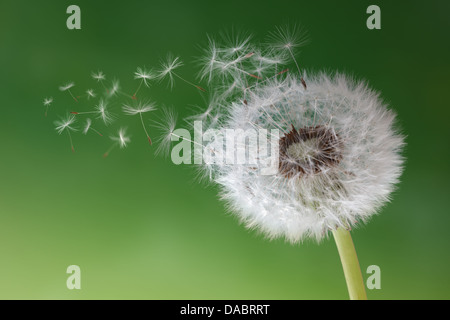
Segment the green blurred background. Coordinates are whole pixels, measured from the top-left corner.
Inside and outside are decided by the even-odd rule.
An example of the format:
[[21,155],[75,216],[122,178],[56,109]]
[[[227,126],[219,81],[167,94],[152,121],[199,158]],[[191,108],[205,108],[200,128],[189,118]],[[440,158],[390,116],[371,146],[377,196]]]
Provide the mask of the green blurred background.
[[[247,31],[262,39],[277,26],[290,22],[300,23],[309,33],[310,44],[301,49],[300,61],[309,70],[340,70],[367,80],[398,113],[400,125],[407,136],[406,169],[392,202],[366,225],[354,230],[353,235],[364,276],[367,267],[374,264],[381,267],[381,290],[368,290],[368,299],[450,299],[450,272],[449,119],[450,23],[448,17],[450,3],[442,1],[251,1],[23,1],[1,0],[0,5],[0,104],[0,299],[348,299],[346,287],[337,251],[331,237],[318,245],[312,241],[293,246],[281,241],[268,241],[256,233],[247,231],[217,198],[217,188],[196,182],[194,168],[187,166],[176,166],[168,160],[154,154],[143,134],[137,118],[126,118],[133,141],[126,150],[114,150],[106,160],[101,156],[110,144],[107,137],[73,135],[76,153],[71,153],[67,136],[57,134],[53,125],[56,116],[77,107],[68,95],[58,92],[58,86],[70,80],[76,83],[75,91],[97,86],[89,76],[92,71],[103,70],[110,80],[114,75],[121,79],[124,90],[132,91],[137,84],[132,75],[138,66],[154,67],[168,51],[181,56],[186,65],[178,72],[192,80],[198,68],[193,61],[207,41],[207,34],[214,36],[231,29]],[[155,85],[143,91],[160,105],[173,105],[181,116],[189,114],[190,105],[204,103],[196,89],[179,82],[172,91],[164,85]],[[68,30],[66,9],[72,3],[81,7],[82,30]],[[372,3],[381,7],[382,30],[368,30],[366,9]],[[81,290],[68,290],[66,268],[73,264],[81,266]],[[45,119],[42,99],[51,95],[56,99]]]

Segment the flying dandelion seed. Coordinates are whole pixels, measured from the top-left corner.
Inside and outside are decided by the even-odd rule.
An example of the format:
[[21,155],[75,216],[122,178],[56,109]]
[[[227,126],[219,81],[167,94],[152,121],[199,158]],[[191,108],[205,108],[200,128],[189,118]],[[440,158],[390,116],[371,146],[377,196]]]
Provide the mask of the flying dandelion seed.
[[105,86],[104,81],[106,80],[106,76],[105,75],[102,71],[98,71],[97,73],[93,72],[91,73],[91,77],[98,82],[100,82],[102,86],[108,94],[109,91],[107,87]]
[[136,107],[132,107],[128,105],[123,105],[122,109],[125,114],[131,116],[139,114],[140,119],[141,121],[142,127],[145,133],[150,144],[151,145],[152,145],[152,141],[148,133],[144,123],[142,114],[145,113],[156,110],[155,104],[153,103],[148,102],[146,103],[140,102]]
[[91,130],[98,134],[98,135],[103,136],[101,133],[92,127],[92,120],[89,118],[87,118],[86,121],[86,123],[83,129],[82,133],[85,135],[87,134],[89,130]]
[[72,93],[70,89],[76,85],[72,82],[70,82],[65,85],[59,87],[59,90],[65,92],[63,91],[68,91],[72,98],[77,102],[78,102],[78,101]]
[[204,92],[207,90],[187,80],[174,71],[175,70],[180,67],[183,66],[183,62],[181,61],[179,57],[175,57],[171,54],[168,54],[166,60],[161,62],[161,70],[159,70],[157,77],[161,80],[168,77],[170,86],[172,89],[175,81],[174,76],[181,80],[190,85]]
[[96,95],[93,89],[89,89],[85,91],[87,92],[86,93],[88,100],[91,98],[95,98],[96,96]]
[[74,132],[78,130],[71,125],[76,122],[75,121],[75,116],[70,114],[65,117],[66,118],[62,118],[59,120],[55,121],[55,130],[61,135],[65,130],[68,134],[69,138],[72,152],[74,152],[74,148],[72,139],[70,131]]
[[237,30],[233,30],[229,33],[222,33],[222,38],[224,42],[224,47],[222,51],[227,54],[231,57],[237,57],[252,50],[250,43],[252,36],[248,34],[244,34],[236,31]]
[[253,168],[238,165],[213,168],[215,180],[222,187],[222,196],[238,214],[248,227],[261,229],[270,239],[282,236],[292,242],[297,242],[307,237],[321,239],[330,231],[342,227],[347,228],[368,220],[388,199],[402,171],[402,158],[399,153],[403,145],[403,137],[397,134],[393,127],[395,115],[382,104],[378,96],[363,83],[355,83],[341,74],[331,78],[324,74],[307,78],[311,83],[307,91],[295,77],[288,77],[283,80],[274,79],[249,92],[248,103],[230,102],[229,111],[215,127],[219,133],[227,128],[247,130],[256,126],[267,129],[279,129],[282,134],[279,143],[279,173],[273,176],[262,176]]
[[45,117],[47,117],[49,107],[53,102],[53,97],[48,97],[50,98],[45,98],[43,102],[43,105],[46,107],[45,112]]
[[116,147],[118,146],[121,148],[125,148],[130,141],[130,137],[126,135],[126,129],[124,128],[120,128],[118,132],[117,136],[111,136],[110,139],[115,142],[103,155],[103,157],[107,157],[112,150]]
[[308,38],[306,33],[298,27],[294,25],[295,26],[288,26],[284,28],[277,27],[275,32],[274,32],[269,35],[269,39],[272,43],[273,48],[283,51],[283,50],[287,51],[290,56],[294,62],[300,76],[300,80],[305,90],[307,87],[306,83],[302,75],[302,72],[300,68],[294,53],[294,49],[303,46],[309,42]]
[[[255,164],[236,164],[235,154],[248,154],[249,143],[238,143],[234,145],[234,152],[221,154],[223,160],[216,163],[205,162],[201,165],[204,175],[220,186],[222,198],[248,228],[258,230],[270,239],[282,237],[295,244],[309,237],[319,241],[332,232],[339,250],[351,299],[366,299],[364,284],[354,248],[348,230],[369,220],[389,199],[402,173],[403,159],[401,154],[405,138],[396,129],[394,112],[383,103],[378,93],[368,87],[366,83],[353,80],[341,74],[330,75],[323,73],[316,75],[308,75],[302,71],[296,59],[294,50],[305,43],[305,38],[298,28],[278,29],[270,37],[272,45],[261,48],[246,41],[242,41],[228,48],[223,48],[211,39],[202,59],[203,65],[199,77],[207,80],[216,91],[211,95],[217,102],[197,117],[214,136],[203,145],[202,149],[223,150],[223,137],[225,131],[242,132],[263,128],[269,132],[276,130],[281,134],[269,145],[276,148],[275,172],[269,175],[261,173],[273,159],[273,154],[258,153]],[[289,74],[284,64],[288,59],[294,62],[299,74]],[[170,125],[167,135],[161,141],[166,149],[174,130]]]
[[219,52],[218,48],[214,39],[208,36],[208,42],[209,42],[208,46],[204,49],[204,53],[199,59],[199,63],[202,67],[199,72],[199,76],[201,80],[206,79],[210,84],[213,79],[215,74],[216,66],[216,62],[219,57]]
[[[255,66],[249,66],[255,63],[256,53],[259,49],[249,44],[250,37],[244,39],[233,43],[233,48],[219,46],[216,41],[209,38],[209,46],[205,51],[205,55],[198,60],[202,65],[199,75],[201,79],[206,79],[208,83],[212,83],[216,80],[215,85],[228,87],[227,91],[234,91],[235,89],[242,92],[249,84],[249,78],[258,80],[262,80],[262,76],[249,71]],[[235,84],[230,89],[229,85],[230,82]],[[273,64],[267,63],[273,69]],[[262,70],[263,66],[260,66],[259,70]],[[233,42],[228,39],[227,42]]]
[[144,68],[142,68],[138,67],[136,72],[135,73],[134,79],[139,79],[141,80],[135,92],[132,96],[132,99],[136,100],[137,98],[137,96],[136,96],[140,89],[143,83],[146,87],[149,87],[150,86],[149,81],[155,78],[156,77],[153,73],[152,71],[149,71]]

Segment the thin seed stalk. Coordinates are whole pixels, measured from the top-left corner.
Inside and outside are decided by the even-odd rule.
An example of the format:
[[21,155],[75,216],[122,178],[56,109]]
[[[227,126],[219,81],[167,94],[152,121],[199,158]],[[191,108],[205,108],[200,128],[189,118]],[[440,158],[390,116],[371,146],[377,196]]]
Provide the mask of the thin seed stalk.
[[366,293],[363,279],[359,263],[354,245],[349,231],[342,228],[338,228],[337,230],[333,230],[333,234],[340,257],[346,281],[349,294],[350,300],[367,300],[367,296]]

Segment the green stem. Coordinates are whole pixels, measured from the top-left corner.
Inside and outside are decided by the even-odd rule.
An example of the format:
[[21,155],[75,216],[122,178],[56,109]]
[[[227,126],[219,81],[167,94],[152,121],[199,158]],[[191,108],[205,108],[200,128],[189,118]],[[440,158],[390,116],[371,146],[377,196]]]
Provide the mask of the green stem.
[[367,296],[366,293],[363,279],[359,263],[353,242],[349,231],[342,228],[338,228],[337,230],[333,230],[333,234],[340,257],[342,264],[345,277],[349,293],[350,299],[353,300],[367,300]]

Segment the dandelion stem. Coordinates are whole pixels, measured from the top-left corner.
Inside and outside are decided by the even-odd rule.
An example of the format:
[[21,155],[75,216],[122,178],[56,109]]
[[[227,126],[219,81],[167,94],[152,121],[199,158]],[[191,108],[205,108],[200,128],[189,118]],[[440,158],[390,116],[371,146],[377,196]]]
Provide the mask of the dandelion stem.
[[337,230],[333,230],[333,234],[340,257],[349,293],[350,300],[367,300],[367,296],[366,293],[363,279],[359,263],[353,242],[349,231],[342,228],[338,228]]

